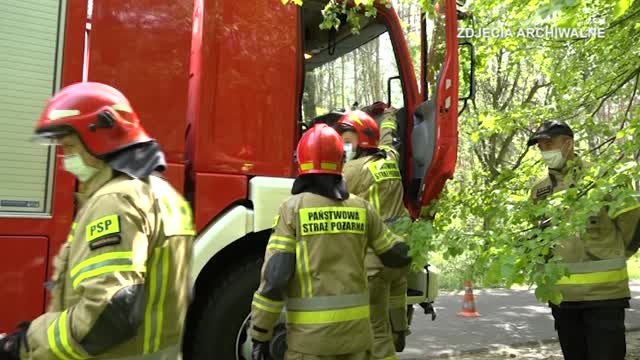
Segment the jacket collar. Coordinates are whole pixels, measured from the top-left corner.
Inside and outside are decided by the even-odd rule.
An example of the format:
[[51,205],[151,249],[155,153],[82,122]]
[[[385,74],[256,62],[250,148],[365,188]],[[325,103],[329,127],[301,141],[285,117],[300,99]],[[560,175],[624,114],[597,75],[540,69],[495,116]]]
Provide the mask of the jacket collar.
[[90,197],[109,181],[114,177],[114,173],[112,169],[107,165],[106,165],[96,173],[90,180],[85,183],[80,183],[79,187],[79,191],[75,193],[76,201],[78,208],[82,207]]
[[575,180],[579,172],[581,172],[585,166],[585,162],[581,158],[576,155],[572,161],[571,159],[571,163],[567,163],[562,169],[549,169],[549,176],[554,186],[555,187],[558,182],[570,178]]

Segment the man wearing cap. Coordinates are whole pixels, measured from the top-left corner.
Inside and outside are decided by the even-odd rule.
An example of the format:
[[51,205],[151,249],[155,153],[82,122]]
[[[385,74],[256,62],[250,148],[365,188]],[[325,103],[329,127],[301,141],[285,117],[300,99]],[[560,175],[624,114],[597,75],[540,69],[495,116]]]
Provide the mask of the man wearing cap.
[[[631,198],[621,209],[603,208],[589,217],[585,233],[560,239],[552,251],[571,274],[560,279],[556,285],[563,297],[560,305],[550,304],[564,356],[566,360],[623,360],[626,354],[624,309],[629,307],[630,294],[626,264],[626,259],[637,251],[640,244],[640,203]],[[538,202],[574,186],[584,174],[590,165],[578,157],[574,152],[573,132],[567,124],[557,121],[547,121],[541,125],[528,141],[528,146],[538,145],[544,162],[549,169],[548,175],[536,182],[531,191],[532,200]],[[560,219],[546,219],[545,223],[563,221]]]

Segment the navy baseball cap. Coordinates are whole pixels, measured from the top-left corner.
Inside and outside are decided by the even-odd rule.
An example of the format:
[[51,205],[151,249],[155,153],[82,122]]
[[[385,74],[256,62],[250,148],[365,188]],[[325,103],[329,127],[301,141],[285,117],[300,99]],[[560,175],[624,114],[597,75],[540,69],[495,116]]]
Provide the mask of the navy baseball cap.
[[566,123],[554,120],[544,122],[532,135],[527,142],[527,146],[531,146],[538,143],[539,140],[544,139],[550,139],[557,136],[561,135],[565,135],[573,138],[574,134],[572,130]]

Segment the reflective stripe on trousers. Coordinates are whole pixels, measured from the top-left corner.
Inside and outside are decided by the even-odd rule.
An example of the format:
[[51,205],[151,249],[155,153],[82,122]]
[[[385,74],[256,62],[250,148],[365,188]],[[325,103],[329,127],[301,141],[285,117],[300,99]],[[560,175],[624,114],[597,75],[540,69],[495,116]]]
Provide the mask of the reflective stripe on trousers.
[[571,275],[562,277],[557,283],[559,285],[581,285],[594,284],[623,281],[628,279],[626,263],[626,259],[621,258],[617,259],[613,259],[575,263],[559,263],[566,266]]

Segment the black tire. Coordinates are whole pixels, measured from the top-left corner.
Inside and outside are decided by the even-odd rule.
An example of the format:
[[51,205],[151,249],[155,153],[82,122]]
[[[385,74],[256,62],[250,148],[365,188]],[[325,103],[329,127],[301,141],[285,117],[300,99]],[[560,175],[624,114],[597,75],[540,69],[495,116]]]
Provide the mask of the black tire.
[[218,277],[216,282],[205,296],[209,298],[200,314],[195,314],[197,318],[192,343],[191,360],[235,360],[237,352],[236,345],[236,338],[243,323],[250,313],[253,294],[259,286],[260,274],[263,258],[256,256],[251,256],[239,261],[239,264],[231,268],[224,276]]

